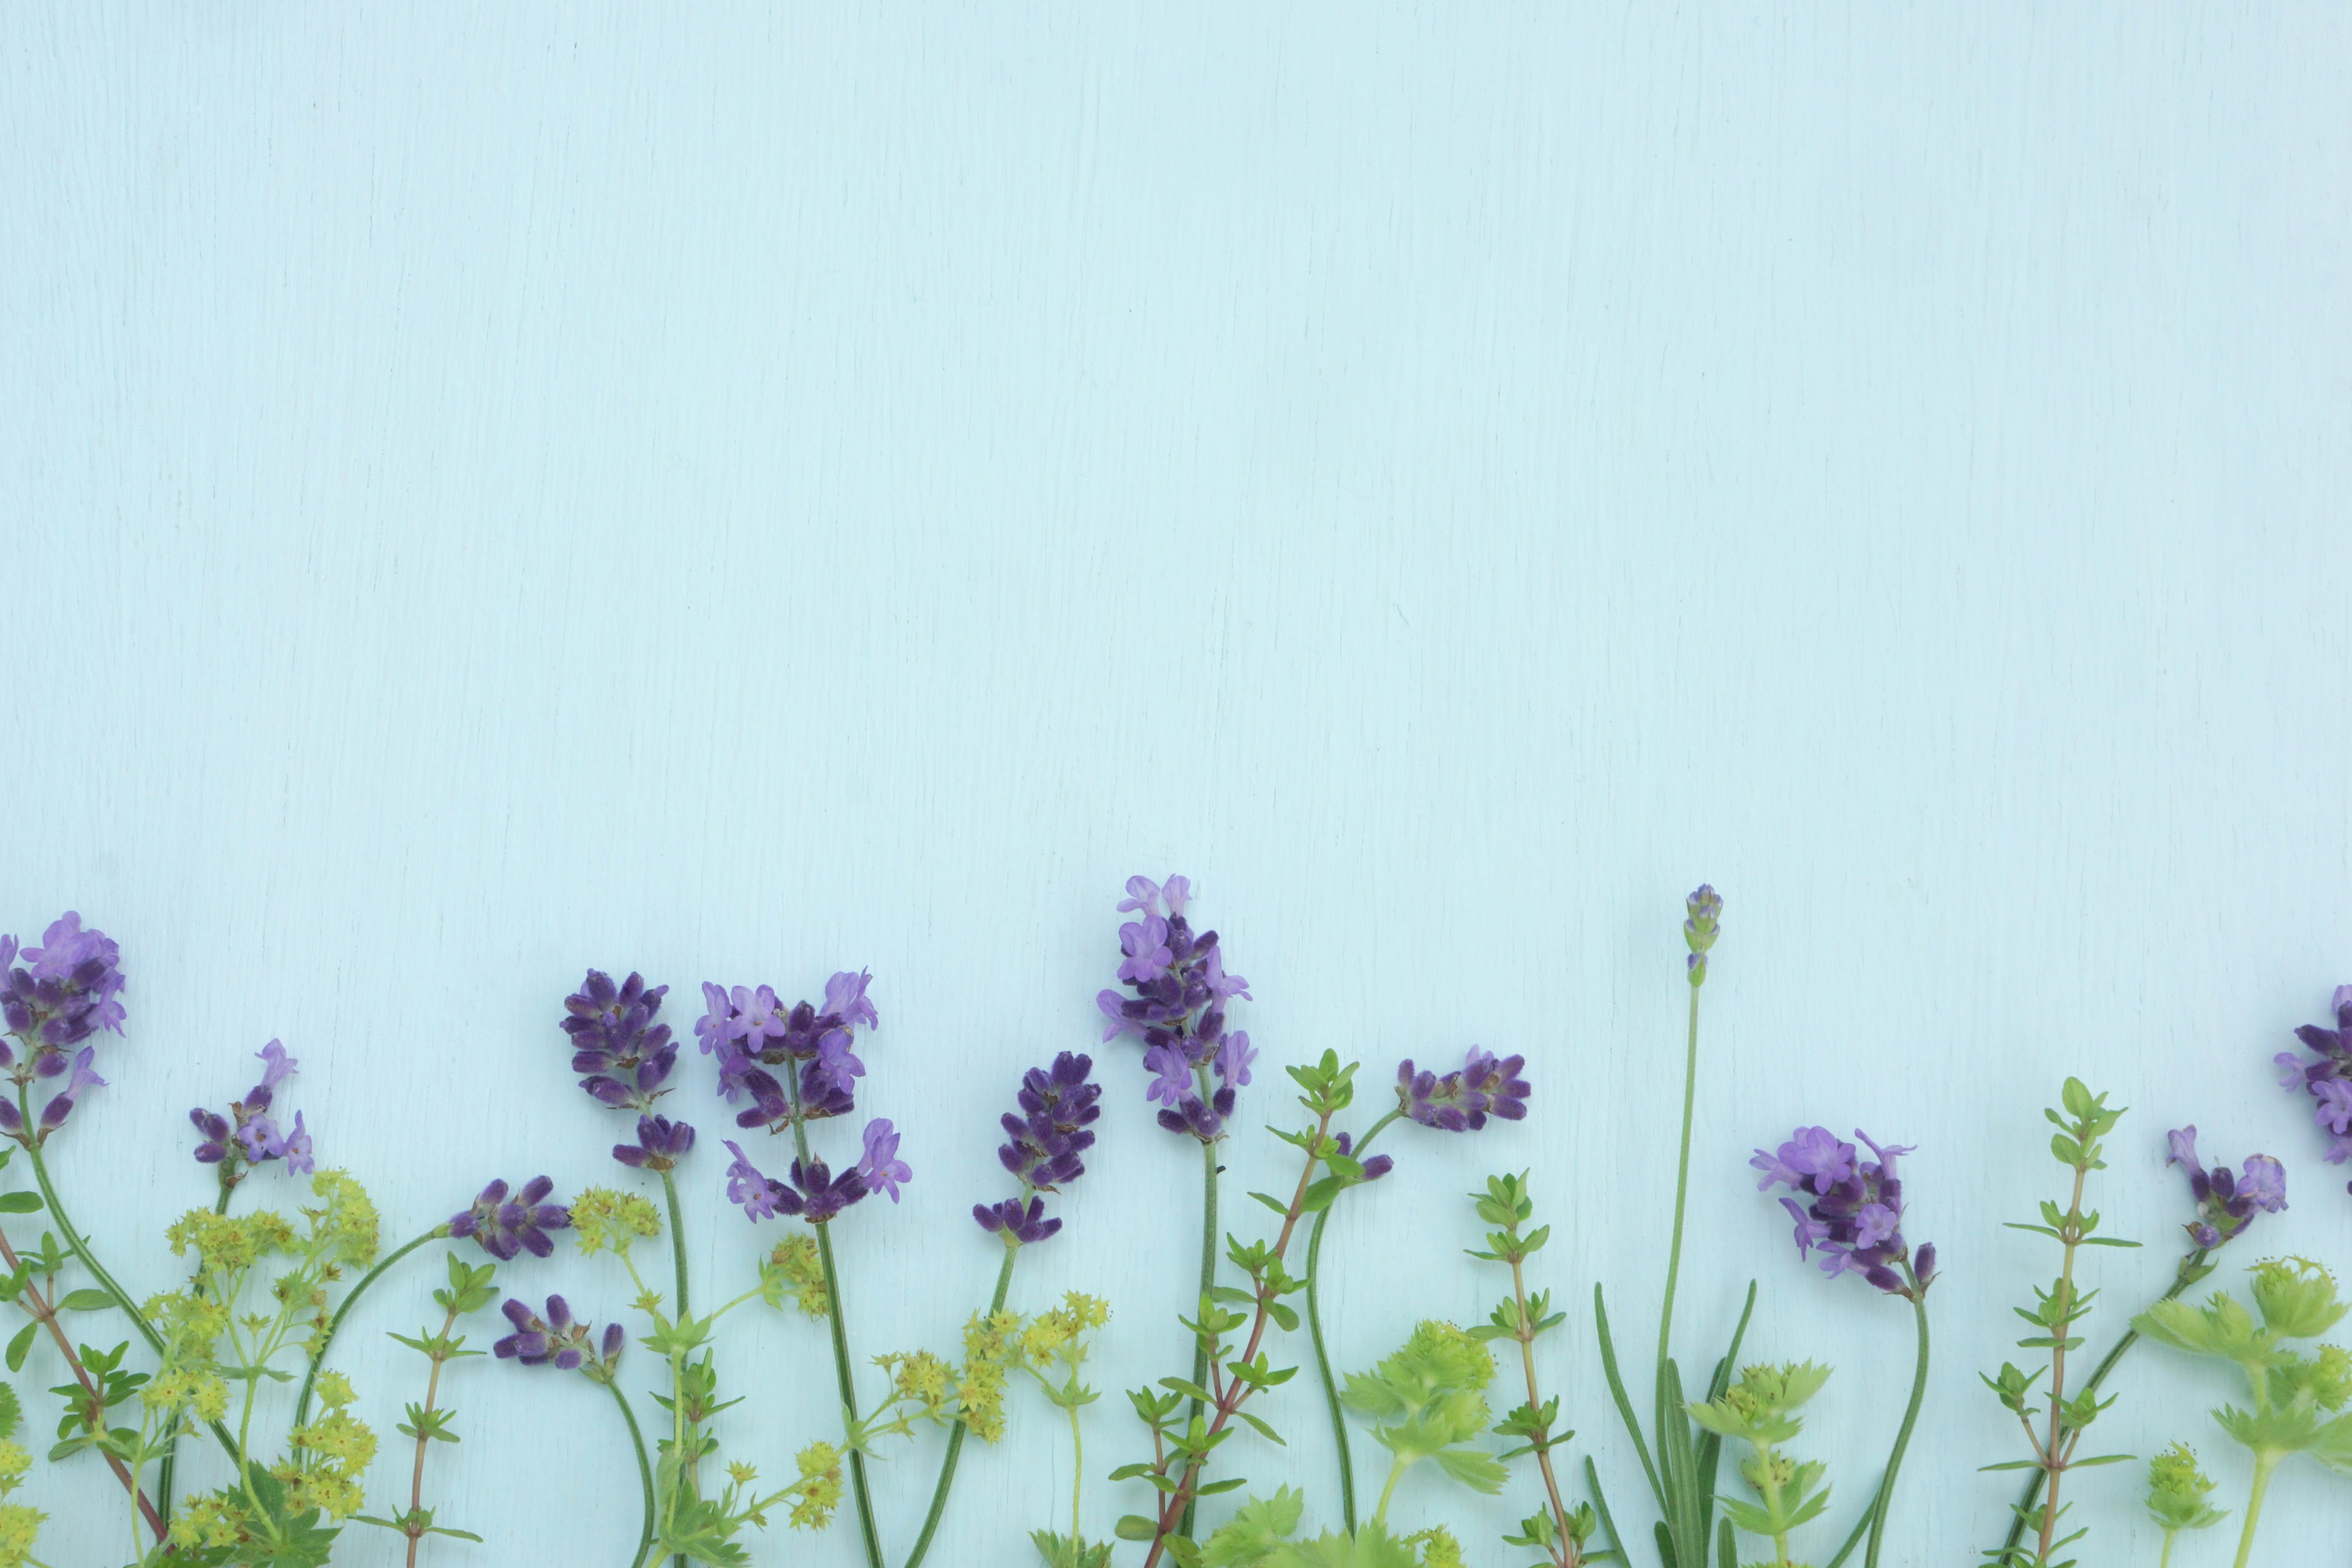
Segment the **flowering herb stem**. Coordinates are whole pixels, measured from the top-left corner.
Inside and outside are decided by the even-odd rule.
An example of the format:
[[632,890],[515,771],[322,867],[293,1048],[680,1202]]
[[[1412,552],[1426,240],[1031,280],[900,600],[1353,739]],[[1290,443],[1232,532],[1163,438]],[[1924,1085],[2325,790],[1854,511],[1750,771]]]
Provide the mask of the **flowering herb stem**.
[[[950,1427],[932,1499],[921,1530],[906,1562],[905,1568],[919,1568],[941,1521],[967,1432],[966,1423],[959,1417]],[[1020,1246],[1015,1244],[1006,1246],[989,1310],[992,1319],[1003,1310]],[[1072,1406],[1074,1430],[1077,1413]],[[1077,1533],[1074,1521],[1073,1535]]]
[[[2021,1545],[2027,1525],[2027,1516],[2040,1499],[2046,1477],[2038,1467],[2032,1470],[2014,1510],[2011,1524],[2003,1544],[2003,1552],[2012,1552]],[[2157,1304],[2172,1301],[2211,1271],[2209,1248],[2198,1247],[2184,1257],[2172,1285],[2157,1300]],[[2137,1328],[2130,1328],[2105,1354],[2084,1386],[2083,1394],[2094,1395],[2124,1356],[2138,1342],[2141,1336]]]
[[2239,1546],[2234,1562],[2234,1568],[2247,1568],[2267,1489],[2274,1470],[2284,1455],[2283,1451],[2264,1447],[2255,1450],[2253,1477]]
[[1690,985],[1685,1086],[1676,1188],[1668,1269],[1662,1310],[1657,1357],[1662,1367],[1669,1358],[1671,1328],[1675,1298],[1684,1231],[1694,1119],[1700,986]]
[[[53,1340],[93,1408],[102,1408],[102,1395],[57,1320],[55,1307],[28,1279],[18,1299],[29,1315],[42,1324]],[[134,1500],[140,1514],[161,1542],[165,1537],[168,1523],[139,1486],[131,1471],[117,1455],[101,1449],[110,1469]],[[13,1272],[20,1267],[18,1258],[4,1234],[0,1234],[0,1260]]]
[[[1214,1288],[1218,1260],[1217,1248],[1220,1170],[1215,1142],[1203,1141],[1201,1145],[1202,1160],[1202,1224],[1199,1299],[1205,1300]],[[1209,1372],[1207,1342],[1196,1340],[1192,1375],[1194,1386],[1206,1387]],[[1179,1528],[1184,1535],[1190,1536],[1198,1501],[1196,1497],[1186,1504]],[[1189,1418],[1198,1421],[1202,1412],[1202,1403],[1196,1398],[1190,1403]],[[1208,1092],[1207,1069],[1197,1069],[1205,1100]]]
[[1906,1413],[1895,1441],[1880,1487],[1872,1506],[1872,1523],[1864,1559],[1865,1568],[1877,1568],[1885,1531],[1898,1474],[1924,1399],[1930,1363],[1930,1332],[1924,1291],[1917,1291],[1913,1297],[1917,1339],[1915,1376]]
[[[827,1223],[814,1223],[829,1310],[827,1316],[838,1389],[845,1421],[854,1421],[859,1406],[847,1341],[844,1303]],[[885,1568],[862,1452],[855,1445],[855,1431],[847,1459],[867,1568]],[[799,1096],[798,1077],[790,1079],[793,1099],[793,1132],[803,1169],[814,1168]]]
[[[1545,1485],[1556,1532],[1554,1562],[1561,1568],[1578,1568],[1580,1559],[1577,1536],[1570,1529],[1570,1517],[1564,1504],[1550,1453],[1553,1445],[1547,1428],[1542,1437],[1532,1445]],[[1523,1255],[1515,1255],[1510,1258],[1514,1296],[1520,1331],[1516,1336],[1520,1349],[1529,1413],[1542,1412],[1545,1407],[1539,1390],[1532,1348],[1536,1331],[1536,1315],[1530,1311],[1524,1279]]]
[[[1318,1213],[1309,1233],[1307,1260],[1306,1307],[1312,1346],[1331,1422],[1339,1471],[1343,1517],[1346,1528],[1352,1535],[1357,1526],[1357,1501],[1349,1429],[1331,1360],[1328,1353],[1319,1310],[1319,1264],[1322,1244],[1332,1209],[1328,1206]],[[1353,1152],[1360,1158],[1381,1131],[1404,1113],[1401,1106],[1385,1112],[1353,1145]]]
[[[1169,1541],[1192,1515],[1207,1454],[1259,1384],[1251,1376],[1227,1375],[1220,1380],[1215,1412],[1202,1443],[1186,1461],[1175,1492],[1158,1514],[1155,1532],[1143,1568],[1155,1568],[1167,1552]],[[1255,1362],[1272,1316],[1280,1280],[1280,1265],[1307,1201],[1307,1192],[1321,1157],[1314,1152],[1326,1140],[1334,1108],[1328,1105],[1320,1110],[1294,1194],[1284,1213],[1283,1222],[1259,1280],[1250,1332],[1239,1363],[1244,1370]]]
[[[166,1447],[158,1467],[157,1488],[157,1511],[164,1527],[168,1527],[173,1505],[174,1482],[178,1436],[183,1424],[183,1414],[175,1408],[167,1420],[164,1437]],[[225,1215],[234,1189],[233,1182],[224,1180],[219,1183],[214,1210],[215,1215]],[[202,1271],[200,1268],[191,1286],[192,1294],[202,1294]]]
[[[672,1248],[677,1320],[682,1323],[690,1318],[688,1268],[681,1206],[673,1171],[666,1167],[659,1172],[665,1195]],[[673,1395],[681,1429],[678,1451],[688,1486],[698,1495],[698,1466],[701,1444],[683,1441],[688,1434],[684,1428],[686,1403],[679,1385],[683,1352],[672,1354]],[[675,1559],[675,1568],[688,1568],[688,1558],[681,1552]]]
[[295,1408],[292,1426],[298,1429],[305,1424],[315,1384],[327,1351],[343,1321],[365,1291],[380,1278],[405,1257],[431,1242],[446,1236],[449,1228],[445,1223],[415,1237],[379,1260],[352,1289],[328,1322],[309,1361]]
[[605,1384],[619,1409],[627,1426],[640,1475],[643,1503],[643,1521],[638,1546],[632,1559],[631,1568],[643,1568],[651,1549],[656,1526],[656,1504],[653,1474],[637,1419],[615,1381]]

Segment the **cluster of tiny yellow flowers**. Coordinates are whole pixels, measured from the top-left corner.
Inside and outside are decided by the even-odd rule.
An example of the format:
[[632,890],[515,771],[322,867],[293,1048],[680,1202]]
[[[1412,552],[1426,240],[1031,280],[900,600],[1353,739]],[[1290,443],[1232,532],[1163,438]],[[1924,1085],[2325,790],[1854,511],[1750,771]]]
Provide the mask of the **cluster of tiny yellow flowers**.
[[311,1249],[314,1257],[324,1257],[331,1262],[362,1268],[373,1261],[378,1250],[380,1226],[378,1212],[362,1186],[344,1170],[330,1169],[315,1172],[311,1184],[314,1195],[322,1200],[321,1206],[301,1211],[311,1221]]
[[234,1218],[205,1208],[188,1211],[165,1232],[174,1256],[195,1252],[201,1271],[212,1276],[240,1275],[265,1258],[292,1251],[296,1236],[290,1224],[275,1211],[262,1210]]
[[793,1293],[799,1310],[808,1318],[822,1319],[828,1315],[828,1300],[815,1238],[806,1234],[794,1234],[774,1247],[762,1272],[770,1305],[780,1307],[786,1289]]
[[40,1526],[47,1517],[42,1511],[22,1504],[0,1504],[0,1568],[20,1568],[29,1562]]
[[1033,1318],[1020,1334],[1021,1353],[1034,1365],[1058,1356],[1072,1361],[1084,1358],[1083,1335],[1107,1324],[1110,1313],[1107,1301],[1073,1290],[1066,1294],[1062,1305]]
[[224,1304],[192,1291],[162,1292],[144,1302],[142,1312],[164,1343],[158,1373],[139,1391],[142,1403],[151,1412],[191,1411],[201,1420],[221,1419],[227,1407],[228,1389],[216,1372],[215,1344],[230,1325],[230,1312]]
[[1444,1527],[1437,1527],[1407,1539],[1407,1545],[1418,1544],[1422,1551],[1421,1568],[1464,1568],[1465,1561],[1458,1542]]
[[173,1543],[185,1550],[234,1547],[248,1538],[248,1514],[243,1504],[221,1495],[204,1495],[188,1500],[174,1515],[169,1530]]
[[819,1440],[807,1445],[795,1458],[801,1479],[791,1490],[798,1495],[788,1521],[796,1529],[825,1529],[842,1498],[842,1453],[835,1446]]
[[375,1455],[378,1441],[371,1428],[347,1412],[356,1395],[345,1376],[330,1370],[318,1378],[317,1391],[329,1414],[294,1431],[290,1441],[304,1456],[301,1465],[289,1463],[274,1468],[272,1474],[287,1486],[287,1509],[297,1515],[314,1507],[338,1521],[359,1510],[363,1500],[360,1479]]
[[1003,1392],[1008,1370],[1019,1360],[1022,1321],[1018,1314],[1007,1311],[992,1315],[973,1314],[963,1332],[964,1361],[957,1391],[961,1418],[972,1434],[992,1444],[1001,1440],[1004,1433]]
[[661,1233],[661,1220],[655,1206],[641,1195],[592,1187],[580,1193],[571,1206],[572,1222],[581,1253],[589,1256],[607,1249],[625,1256],[637,1240],[656,1238]]

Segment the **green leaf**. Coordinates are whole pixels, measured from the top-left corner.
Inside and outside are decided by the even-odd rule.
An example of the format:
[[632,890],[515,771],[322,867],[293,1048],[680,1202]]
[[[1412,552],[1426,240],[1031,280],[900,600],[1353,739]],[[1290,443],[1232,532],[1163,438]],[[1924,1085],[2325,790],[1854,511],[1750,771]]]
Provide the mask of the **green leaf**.
[[1127,1515],[1118,1520],[1115,1527],[1115,1533],[1119,1539],[1132,1542],[1146,1542],[1154,1540],[1158,1533],[1158,1523],[1156,1520],[1136,1515]]
[[44,1202],[38,1193],[21,1191],[0,1194],[0,1214],[26,1214],[37,1212],[44,1207]]
[[73,1290],[56,1304],[61,1310],[89,1311],[106,1310],[115,1305],[114,1298],[105,1290],[90,1288]]
[[9,1342],[5,1354],[5,1363],[11,1373],[21,1371],[38,1327],[38,1323],[26,1323]]

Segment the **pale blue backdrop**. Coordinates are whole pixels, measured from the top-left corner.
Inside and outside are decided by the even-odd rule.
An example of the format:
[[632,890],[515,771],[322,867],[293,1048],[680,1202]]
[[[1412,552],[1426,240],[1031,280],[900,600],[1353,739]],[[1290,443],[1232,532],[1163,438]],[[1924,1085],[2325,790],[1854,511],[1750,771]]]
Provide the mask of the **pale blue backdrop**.
[[[2192,1119],[2222,1153],[2284,1156],[2294,1205],[2245,1246],[2352,1262],[2352,1197],[2267,1060],[2352,973],[2346,729],[2352,22],[2338,5],[1001,7],[124,6],[16,5],[0,21],[0,507],[10,660],[0,930],[76,907],[124,942],[132,1021],[56,1160],[127,1282],[173,1281],[161,1226],[208,1195],[184,1113],[238,1092],[273,1035],[303,1061],[291,1102],[407,1235],[497,1174],[602,1180],[617,1121],[571,1088],[555,1020],[586,964],[814,991],[835,966],[870,964],[882,1016],[866,1099],[904,1128],[914,1184],[842,1227],[861,1351],[948,1342],[994,1270],[968,1205],[999,1194],[993,1121],[1021,1067],[1092,1040],[1126,875],[1187,870],[1258,997],[1245,1017],[1270,1066],[1322,1051],[1445,1058],[1473,1041],[1530,1057],[1534,1117],[1474,1140],[1399,1136],[1400,1173],[1336,1226],[1333,1309],[1342,1361],[1367,1363],[1423,1315],[1481,1315],[1497,1280],[1458,1259],[1479,1174],[1526,1166],[1559,1227],[1543,1268],[1571,1312],[1545,1364],[1630,1518],[1642,1512],[1586,1334],[1595,1279],[1642,1321],[1659,1290],[1680,1040],[1680,896],[1703,878],[1727,893],[1700,1108],[1685,1353],[1718,1343],[1744,1280],[1762,1281],[1755,1351],[1837,1363],[1807,1445],[1833,1460],[1843,1517],[1874,1476],[1909,1369],[1904,1310],[1801,1266],[1742,1162],[1802,1120],[1914,1142],[1912,1235],[1943,1244],[1938,1366],[1889,1561],[1960,1563],[1997,1528],[2015,1442],[1975,1373],[2001,1361],[2044,1243],[1998,1228],[2053,1185],[2038,1112],[2071,1069],[2132,1106],[2096,1202],[2150,1249],[2096,1259],[2117,1310],[2162,1280],[2185,1200],[2160,1134]],[[1089,1429],[1091,1529],[1139,1501],[1099,1476],[1139,1451],[1120,1389],[1181,1367],[1192,1154],[1150,1124],[1137,1063],[1114,1047],[1103,1145],[1015,1302],[1083,1286],[1113,1300]],[[618,1563],[635,1535],[635,1483],[604,1405],[584,1386],[470,1362],[449,1380],[467,1441],[430,1472],[444,1519],[493,1537],[428,1562]],[[821,1337],[773,1320],[729,1339],[730,1449],[773,1472],[834,1417]],[[1066,1497],[1067,1447],[1034,1400],[1005,1450],[971,1453],[945,1562],[1016,1564]],[[2238,1506],[2246,1470],[2200,1415],[2230,1384],[2148,1352],[2110,1420],[2121,1448],[2195,1437]],[[408,1459],[391,1429],[421,1367],[382,1335],[422,1321],[426,1275],[373,1300],[348,1357],[385,1447],[373,1500],[401,1507]],[[693,1254],[713,1281],[742,1279],[758,1238],[719,1199],[719,1110],[691,1058]],[[87,1458],[37,1476],[59,1568],[118,1560],[121,1495]],[[2269,1562],[2317,1563],[2352,1485],[2291,1469],[2271,1505]],[[1254,1478],[1333,1492],[1314,1404],[1297,1388],[1266,1404],[1295,1445],[1235,1444]],[[2153,1562],[2134,1466],[2081,1483],[2095,1563]],[[1486,1564],[1532,1490],[1487,1502],[1415,1476],[1397,1517],[1457,1521]],[[602,1317],[626,1305],[613,1271],[567,1255],[509,1273]],[[849,1564],[854,1536],[777,1532],[758,1561]],[[1286,1152],[1254,1131],[1233,1146],[1234,1190],[1275,1184]],[[880,1480],[898,1544],[936,1447]],[[1262,1080],[1244,1124],[1282,1113]]]

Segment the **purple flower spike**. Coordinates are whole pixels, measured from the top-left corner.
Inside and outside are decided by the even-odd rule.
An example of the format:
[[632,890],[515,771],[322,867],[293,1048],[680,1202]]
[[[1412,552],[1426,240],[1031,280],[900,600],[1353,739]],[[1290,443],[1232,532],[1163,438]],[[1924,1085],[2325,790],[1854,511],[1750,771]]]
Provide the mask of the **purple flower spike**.
[[719,1058],[719,1093],[730,1103],[748,1095],[751,1104],[737,1115],[738,1126],[780,1131],[793,1124],[852,1113],[865,1065],[852,1048],[858,1030],[878,1027],[878,1012],[867,994],[871,975],[864,971],[835,973],[827,982],[823,1010],[804,1000],[782,1011],[771,987],[735,987],[731,993],[710,982],[704,985],[708,1012],[697,1029],[705,1051]]
[[216,1166],[222,1185],[233,1187],[254,1168],[269,1162],[283,1161],[290,1173],[307,1174],[314,1170],[310,1139],[299,1111],[291,1133],[285,1132],[272,1114],[277,1093],[299,1068],[299,1061],[288,1054],[280,1041],[273,1038],[256,1055],[265,1065],[260,1080],[239,1100],[230,1101],[226,1117],[200,1107],[189,1112],[191,1121],[203,1136],[194,1153],[198,1162]]
[[613,1148],[613,1157],[620,1163],[635,1168],[662,1173],[675,1168],[695,1143],[696,1132],[693,1126],[654,1114],[640,1115],[637,1129],[637,1144],[618,1144]]
[[822,1159],[813,1159],[805,1163],[796,1159],[789,1169],[790,1185],[777,1185],[778,1202],[783,1212],[802,1217],[813,1226],[826,1223],[869,1193],[860,1170],[854,1166],[835,1176]]
[[516,1331],[498,1341],[492,1348],[497,1358],[515,1360],[526,1366],[552,1365],[562,1371],[591,1369],[591,1375],[609,1376],[609,1363],[618,1357],[620,1343],[609,1328],[604,1338],[609,1350],[600,1358],[590,1348],[591,1324],[574,1319],[562,1296],[551,1294],[546,1300],[546,1315],[542,1319],[520,1300],[509,1299],[501,1309]]
[[912,1170],[896,1156],[900,1139],[888,1119],[875,1119],[867,1123],[863,1134],[864,1154],[855,1172],[868,1192],[885,1193],[895,1205],[900,1201],[900,1184],[911,1179]]
[[2341,1163],[2352,1156],[2352,1088],[2346,1081],[2352,1077],[2352,984],[2336,987],[2331,1002],[2336,1026],[2304,1026],[2295,1030],[2297,1040],[2316,1058],[2308,1061],[2294,1053],[2281,1053],[2274,1058],[2284,1089],[2307,1091],[2317,1102],[2314,1121],[2331,1135],[2325,1157],[2330,1163]]
[[1898,1158],[1914,1151],[1906,1146],[1880,1146],[1858,1130],[1853,1135],[1877,1157],[1875,1161],[1859,1160],[1856,1150],[1819,1127],[1801,1128],[1773,1153],[1759,1150],[1749,1163],[1765,1173],[1759,1191],[1778,1184],[1794,1187],[1797,1196],[1779,1200],[1795,1222],[1794,1238],[1801,1257],[1819,1251],[1824,1274],[1857,1273],[1881,1291],[1915,1300],[1922,1296],[1936,1273],[1934,1246],[1923,1246],[1914,1259],[1901,1233],[1904,1208],[1903,1185],[1895,1171]]
[[[18,949],[12,937],[0,953],[0,1018],[27,1054],[21,1058],[15,1048],[0,1047],[0,1061],[18,1086],[66,1074],[70,1053],[102,1029],[121,1034],[126,1013],[119,998],[125,984],[117,944],[99,930],[83,928],[78,914],[70,910],[47,928],[41,946]],[[68,1088],[43,1113],[44,1132],[53,1131],[72,1112],[75,1091]],[[93,1075],[84,1079],[85,1060],[76,1077],[85,1089],[103,1082]],[[10,1133],[22,1138],[21,1115]]]
[[501,1261],[511,1260],[526,1250],[543,1258],[552,1252],[552,1243],[544,1232],[570,1227],[572,1215],[565,1205],[546,1202],[554,1187],[551,1178],[541,1174],[510,1197],[509,1184],[503,1180],[492,1180],[468,1209],[453,1216],[447,1226],[452,1238],[475,1237],[485,1252]]
[[573,1072],[581,1075],[581,1088],[600,1102],[613,1109],[646,1110],[667,1090],[662,1087],[676,1065],[678,1050],[668,1026],[656,1022],[667,986],[648,987],[635,972],[617,985],[604,971],[589,970],[579,992],[566,998],[562,1028],[572,1039]]
[[[1061,1229],[1061,1219],[1045,1217],[1040,1194],[1057,1192],[1086,1173],[1082,1156],[1097,1141],[1091,1127],[1099,1118],[1100,1086],[1089,1080],[1093,1060],[1084,1054],[1063,1052],[1047,1067],[1033,1068],[1024,1075],[1013,1111],[1003,1115],[1000,1123],[1010,1140],[998,1150],[1001,1164],[1021,1183],[1021,1196],[992,1205],[976,1205],[974,1221],[1013,1247],[1045,1239]],[[1183,1069],[1188,1087],[1192,1078],[1188,1066]],[[1168,1047],[1181,1063],[1181,1051]]]
[[2257,1212],[2278,1213],[2286,1206],[2284,1169],[2279,1161],[2258,1153],[2243,1161],[2241,1174],[2233,1175],[2225,1163],[2209,1170],[2202,1165],[2196,1150],[2197,1130],[2193,1124],[2167,1134],[2170,1154],[2166,1163],[2183,1166],[2197,1206],[2196,1215],[2183,1226],[2195,1246],[2210,1251],[2243,1234]]
[[[1154,1076],[1146,1099],[1162,1103],[1157,1117],[1162,1127],[1208,1142],[1221,1138],[1240,1089],[1249,1084],[1254,1054],[1244,1033],[1227,1037],[1225,1006],[1232,998],[1250,996],[1245,978],[1227,974],[1215,931],[1193,931],[1185,913],[1195,893],[1188,879],[1173,875],[1163,884],[1139,875],[1129,879],[1119,911],[1139,916],[1119,927],[1121,959],[1118,973],[1130,994],[1106,988],[1095,999],[1107,1022],[1103,1040],[1130,1037],[1143,1044],[1146,1066]],[[1204,1093],[1193,1073],[1205,1067],[1216,1080]]]
[[1445,1132],[1483,1131],[1490,1114],[1515,1121],[1524,1119],[1531,1088],[1521,1077],[1526,1058],[1517,1055],[1498,1059],[1477,1047],[1472,1047],[1464,1068],[1443,1077],[1416,1068],[1410,1058],[1400,1064],[1397,1081],[1400,1107],[1412,1121]]
[[1063,1222],[1057,1217],[1045,1217],[1042,1200],[1032,1195],[1024,1205],[1020,1199],[1009,1199],[993,1205],[979,1205],[972,1209],[975,1221],[984,1230],[1000,1237],[1008,1247],[1030,1245],[1050,1237],[1060,1230]]

